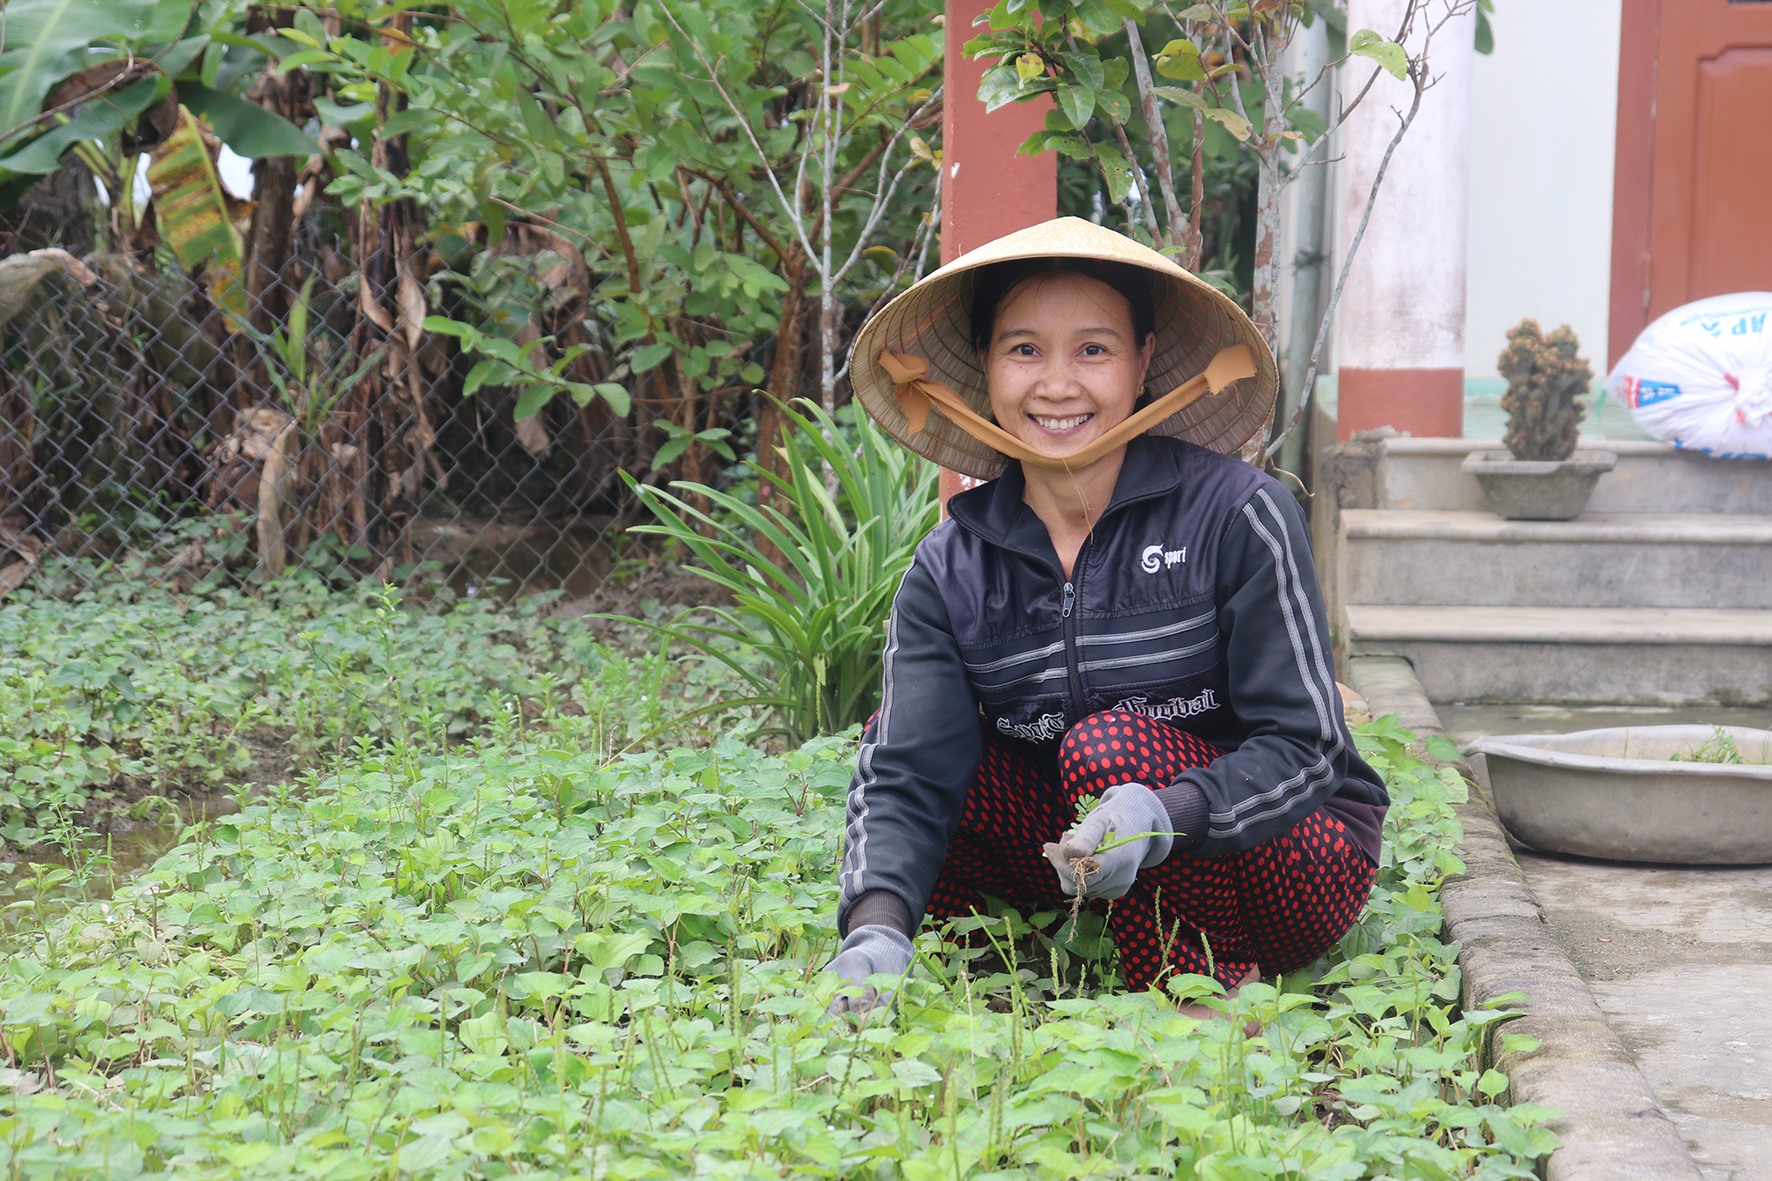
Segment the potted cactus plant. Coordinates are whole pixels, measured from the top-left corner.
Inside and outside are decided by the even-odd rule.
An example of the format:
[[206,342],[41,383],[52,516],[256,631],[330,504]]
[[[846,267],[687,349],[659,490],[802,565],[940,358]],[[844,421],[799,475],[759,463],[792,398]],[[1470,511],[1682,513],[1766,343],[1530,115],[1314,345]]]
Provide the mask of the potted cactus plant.
[[1586,411],[1582,397],[1591,386],[1594,371],[1578,354],[1579,342],[1568,324],[1544,335],[1536,321],[1527,318],[1507,333],[1508,346],[1498,358],[1498,369],[1509,385],[1501,403],[1507,414],[1506,451],[1478,451],[1467,456],[1462,469],[1477,479],[1490,510],[1508,519],[1567,520],[1582,512],[1599,477],[1616,466],[1617,454],[1601,450],[1577,451],[1579,425]]

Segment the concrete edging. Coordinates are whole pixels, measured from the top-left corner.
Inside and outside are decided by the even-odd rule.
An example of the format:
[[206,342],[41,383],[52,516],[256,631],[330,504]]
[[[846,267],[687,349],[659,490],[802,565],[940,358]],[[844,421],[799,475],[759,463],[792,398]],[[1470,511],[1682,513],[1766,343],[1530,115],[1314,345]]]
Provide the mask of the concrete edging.
[[[1470,801],[1457,810],[1465,834],[1459,852],[1467,871],[1445,881],[1439,891],[1449,939],[1460,944],[1464,1004],[1469,1008],[1510,993],[1526,993],[1525,1015],[1505,1028],[1538,1038],[1539,1048],[1530,1052],[1497,1051],[1497,1066],[1511,1077],[1513,1100],[1560,1109],[1565,1114],[1549,1124],[1563,1142],[1542,1169],[1546,1181],[1679,1181],[1703,1177],[1673,1123],[1657,1103],[1633,1056],[1623,1046],[1558,940],[1529,887],[1487,799],[1475,788]],[[1347,663],[1350,685],[1367,701],[1373,715],[1396,714],[1404,726],[1419,735],[1446,734],[1410,663],[1400,657],[1354,657]],[[1462,760],[1458,768],[1473,785],[1478,781]]]

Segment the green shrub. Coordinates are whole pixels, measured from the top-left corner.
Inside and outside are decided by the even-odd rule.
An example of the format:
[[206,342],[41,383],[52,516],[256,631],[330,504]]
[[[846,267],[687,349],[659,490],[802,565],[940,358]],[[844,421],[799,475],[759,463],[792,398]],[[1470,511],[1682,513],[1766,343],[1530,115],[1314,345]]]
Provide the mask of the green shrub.
[[677,541],[695,560],[688,568],[730,594],[731,605],[697,606],[666,623],[649,625],[727,667],[750,691],[725,703],[765,708],[776,730],[795,743],[864,721],[877,705],[887,615],[916,545],[938,521],[935,469],[862,419],[840,424],[815,403],[802,402],[781,408],[790,428],[780,446],[785,471],[779,476],[752,463],[760,494],[755,498],[684,481],[671,484],[680,494],[629,481],[659,523],[634,527],[636,532],[659,534]]

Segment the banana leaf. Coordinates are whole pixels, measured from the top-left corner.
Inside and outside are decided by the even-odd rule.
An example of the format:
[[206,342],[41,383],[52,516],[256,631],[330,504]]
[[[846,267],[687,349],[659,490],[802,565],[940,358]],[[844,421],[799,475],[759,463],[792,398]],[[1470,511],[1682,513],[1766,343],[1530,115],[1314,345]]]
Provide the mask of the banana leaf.
[[231,328],[238,330],[246,323],[246,293],[242,280],[243,257],[239,238],[228,218],[226,200],[198,119],[181,106],[178,127],[152,152],[148,172],[161,234],[187,271],[201,267],[214,303],[226,314]]
[[134,123],[139,116],[169,91],[171,83],[164,75],[154,74],[118,90],[94,95],[72,108],[66,121],[34,139],[19,150],[0,159],[0,180],[7,174],[41,176],[54,171],[63,153],[76,142],[84,140],[105,140]]
[[191,18],[192,0],[8,0],[4,5],[4,42],[0,44],[0,143],[26,129],[41,113],[46,96],[61,81],[110,57],[124,56],[119,48],[107,55],[92,53],[95,47],[129,46],[131,52],[175,41]]
[[238,155],[251,159],[292,155],[304,157],[321,153],[319,144],[292,123],[271,111],[227,92],[193,83],[181,82],[178,88],[179,100],[185,108],[204,119],[222,141]]

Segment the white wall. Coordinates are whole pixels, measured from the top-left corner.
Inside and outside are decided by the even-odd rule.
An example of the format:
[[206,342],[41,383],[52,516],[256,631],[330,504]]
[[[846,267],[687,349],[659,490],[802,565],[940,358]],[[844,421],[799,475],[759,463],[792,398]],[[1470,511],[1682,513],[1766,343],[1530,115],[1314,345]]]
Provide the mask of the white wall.
[[1471,99],[1469,234],[1465,345],[1467,378],[1493,377],[1507,329],[1529,315],[1548,328],[1567,322],[1574,327],[1595,370],[1602,375],[1606,357],[1621,0],[1498,0],[1491,19],[1495,34],[1495,52],[1476,58]]
[[[1465,364],[1463,333],[1468,320],[1466,274],[1469,256],[1467,194],[1460,164],[1471,156],[1475,12],[1447,19],[1448,0],[1431,0],[1417,25],[1438,27],[1430,53],[1431,70],[1437,79],[1388,164],[1349,275],[1337,317],[1337,368],[1457,370]],[[1407,109],[1414,93],[1411,84],[1377,71],[1369,91],[1339,130],[1341,158],[1335,171],[1334,264],[1339,271],[1359,228],[1380,164],[1398,129],[1398,111]],[[1411,0],[1349,0],[1348,29],[1394,30],[1399,26]],[[1342,87],[1349,92],[1375,71],[1359,57]],[[1407,46],[1416,53],[1426,34],[1419,31]]]

